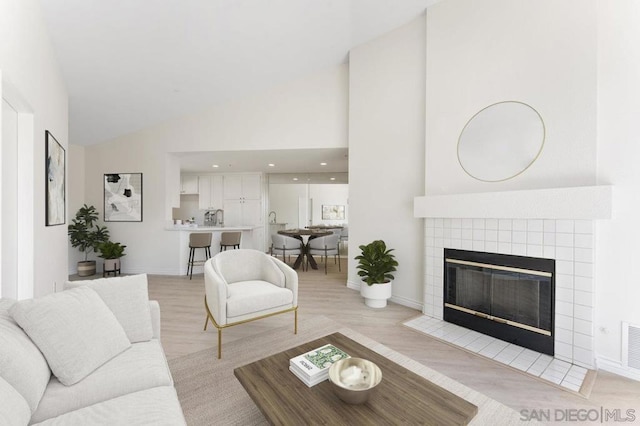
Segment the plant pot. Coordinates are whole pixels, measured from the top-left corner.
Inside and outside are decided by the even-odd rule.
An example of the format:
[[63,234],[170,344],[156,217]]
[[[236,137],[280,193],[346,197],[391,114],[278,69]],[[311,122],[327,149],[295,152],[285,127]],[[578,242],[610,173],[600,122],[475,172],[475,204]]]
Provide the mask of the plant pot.
[[120,258],[116,258],[118,259],[104,259],[103,272],[103,276],[108,273],[112,273],[116,275],[121,272],[120,271],[120,264],[121,266]]
[[79,261],[77,265],[78,276],[91,276],[96,274],[96,263],[95,259],[90,261]]
[[378,283],[370,286],[362,280],[360,288],[361,295],[365,298],[365,305],[374,308],[383,308],[387,306],[387,301],[392,295],[392,286],[393,280],[386,283]]

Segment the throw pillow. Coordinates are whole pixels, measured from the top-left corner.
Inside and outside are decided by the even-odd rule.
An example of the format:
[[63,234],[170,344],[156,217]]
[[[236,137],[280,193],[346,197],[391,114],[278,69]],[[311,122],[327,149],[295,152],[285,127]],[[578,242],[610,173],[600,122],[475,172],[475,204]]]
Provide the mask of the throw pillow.
[[[51,371],[42,353],[34,343],[13,319],[9,312],[16,301],[9,299],[0,299],[0,376],[5,380],[22,395],[29,405],[31,412],[35,411],[44,393],[51,376]],[[0,407],[4,400],[0,397]]]
[[93,280],[65,282],[65,290],[84,286],[94,289],[113,313],[124,329],[131,343],[151,340],[153,333],[148,293],[148,283],[146,274],[128,276],[105,278]]
[[10,313],[14,319],[23,329],[44,355],[53,373],[63,384],[68,386],[77,383],[103,364],[130,347],[130,343],[123,329],[111,311],[93,289],[83,287],[32,299],[16,302],[10,309]]

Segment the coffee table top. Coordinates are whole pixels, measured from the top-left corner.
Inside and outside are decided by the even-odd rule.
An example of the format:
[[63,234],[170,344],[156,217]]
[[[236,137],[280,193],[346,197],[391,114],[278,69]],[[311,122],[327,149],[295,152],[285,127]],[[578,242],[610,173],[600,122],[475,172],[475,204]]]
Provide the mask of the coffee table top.
[[[233,373],[271,424],[289,424],[293,425],[308,424],[354,425],[361,424],[410,424],[461,425],[468,424],[478,411],[476,406],[339,333],[334,333],[238,368]],[[289,359],[329,343],[334,345],[352,356],[371,360],[381,368],[383,379],[367,403],[360,405],[346,404],[335,395],[328,380],[309,388],[289,371]]]

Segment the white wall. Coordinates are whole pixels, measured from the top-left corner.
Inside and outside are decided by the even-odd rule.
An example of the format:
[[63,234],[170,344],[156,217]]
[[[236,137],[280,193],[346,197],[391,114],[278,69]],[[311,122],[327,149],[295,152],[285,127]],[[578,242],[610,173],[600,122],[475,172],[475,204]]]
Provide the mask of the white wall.
[[269,184],[268,201],[268,211],[276,211],[276,219],[278,223],[286,223],[288,228],[294,228],[303,227],[307,225],[306,223],[298,224],[298,202],[300,198],[308,199],[309,193],[307,184]]
[[[69,145],[67,153],[68,186],[67,184],[68,201],[67,205],[68,211],[67,215],[69,224],[74,217],[76,213],[83,205],[85,201],[84,197],[85,189],[85,147],[77,145]],[[72,248],[69,244],[68,267],[68,271],[77,271],[77,261],[84,260],[84,253],[82,253],[76,248]]]
[[[25,199],[20,204],[27,206],[21,213],[21,225],[25,228],[22,233],[28,240],[19,256],[32,259],[33,265],[27,265],[28,273],[20,287],[31,290],[26,293],[38,296],[52,292],[55,286],[67,279],[67,225],[45,227],[45,130],[49,130],[64,148],[68,149],[68,99],[66,89],[47,31],[38,0],[0,0],[0,67],[3,85],[9,84],[23,100],[25,109],[31,111],[33,120],[26,131],[34,135],[26,146],[19,147],[21,155],[28,156],[18,172],[24,182],[28,182],[28,188],[19,195]],[[67,207],[67,223],[69,216]]]
[[[310,198],[312,201],[312,208],[311,217],[313,225],[322,224],[328,225],[333,224],[342,224],[348,222],[348,198],[349,188],[348,184],[270,184],[268,197],[269,204],[268,211],[276,211],[276,218],[278,223],[287,223],[287,228],[303,227],[308,226],[308,223],[299,223],[298,218],[298,205],[300,198],[304,198],[307,204]],[[345,205],[345,220],[322,220],[322,205]]]
[[[395,252],[399,265],[394,281],[393,298],[418,309],[424,301],[422,291],[424,260],[422,220],[413,217],[413,197],[424,192],[425,42],[425,16],[420,17],[379,38],[355,48],[350,53],[349,134],[349,229],[350,246],[355,247],[382,238]],[[349,261],[349,286],[359,287],[355,260],[351,257]]]
[[640,208],[640,168],[637,163],[640,158],[640,121],[637,116],[640,109],[640,55],[637,47],[640,36],[640,4],[633,0],[618,0],[614,2],[603,0],[598,2],[598,173],[598,183],[614,185],[613,220],[599,222],[597,227],[596,308],[596,347],[600,367],[613,368],[620,367],[621,353],[621,321],[627,321],[640,326],[640,310],[637,305],[640,300],[640,285],[634,266],[640,256],[640,227],[638,223]]
[[88,204],[94,204],[103,214],[102,183],[103,173],[126,172],[143,172],[143,223],[107,223],[113,240],[127,245],[127,255],[123,260],[123,272],[141,272],[161,274],[171,274],[179,272],[179,240],[176,232],[164,231],[171,218],[172,207],[179,207],[179,199],[176,195],[179,187],[179,173],[167,158],[167,153],[187,151],[210,151],[324,148],[343,148],[347,146],[347,98],[348,70],[347,65],[324,71],[270,90],[261,94],[170,121],[100,144],[87,147],[85,171],[86,178],[85,199]]
[[[348,223],[348,206],[349,188],[348,184],[311,184],[309,187],[309,197],[312,201],[312,209],[311,216],[312,224],[333,225]],[[322,205],[341,205],[345,207],[345,218],[336,220],[322,220]]]
[[[596,77],[596,9],[594,0],[487,0],[480,2],[472,0],[447,0],[430,7],[427,14],[426,194],[440,194],[588,185],[595,184],[596,150]],[[461,131],[470,118],[481,109],[497,101],[515,100],[527,103],[537,110],[545,122],[546,140],[540,157],[529,169],[514,179],[495,183],[482,182],[469,177],[459,165],[457,157],[457,142]]]

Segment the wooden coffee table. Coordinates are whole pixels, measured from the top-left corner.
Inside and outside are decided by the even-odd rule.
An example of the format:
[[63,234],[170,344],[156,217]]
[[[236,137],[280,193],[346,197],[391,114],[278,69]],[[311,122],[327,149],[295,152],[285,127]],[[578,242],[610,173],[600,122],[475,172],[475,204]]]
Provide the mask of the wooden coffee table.
[[[476,406],[339,333],[335,333],[235,369],[234,374],[270,423],[279,425],[326,424],[337,425],[388,424],[467,425],[479,410]],[[382,381],[367,403],[360,405],[346,404],[335,395],[328,380],[309,388],[289,371],[289,359],[329,343],[333,344],[352,356],[371,360],[381,368],[383,377]]]

